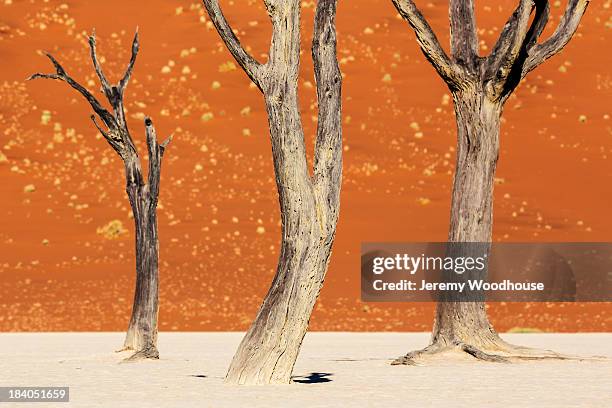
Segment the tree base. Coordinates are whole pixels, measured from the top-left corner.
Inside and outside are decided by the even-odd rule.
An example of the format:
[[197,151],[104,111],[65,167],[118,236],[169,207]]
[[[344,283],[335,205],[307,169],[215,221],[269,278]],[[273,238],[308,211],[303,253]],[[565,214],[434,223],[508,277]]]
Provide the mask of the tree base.
[[464,354],[481,361],[499,363],[509,363],[523,361],[552,360],[595,361],[605,360],[607,358],[598,356],[585,357],[560,354],[550,350],[546,350],[517,346],[507,343],[500,339],[489,349],[482,349],[465,342],[460,341],[456,341],[449,345],[443,345],[439,343],[432,344],[421,350],[413,351],[392,361],[390,365],[420,365],[428,359],[436,356]]
[[226,377],[223,382],[228,385],[254,386],[267,385],[287,385],[292,383],[292,380],[269,379],[242,379],[230,378]]
[[260,385],[286,385],[291,383],[291,376],[292,366],[289,368],[277,365],[273,366],[266,366],[262,361],[257,364],[250,360],[247,365],[234,365],[233,361],[224,380],[224,384],[235,385],[245,385],[249,386]]

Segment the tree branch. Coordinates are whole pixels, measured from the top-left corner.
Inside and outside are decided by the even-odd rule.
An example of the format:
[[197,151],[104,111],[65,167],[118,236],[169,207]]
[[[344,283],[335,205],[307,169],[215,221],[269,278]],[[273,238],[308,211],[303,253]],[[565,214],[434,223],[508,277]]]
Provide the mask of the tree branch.
[[31,80],[39,78],[59,80],[64,81],[83,96],[90,104],[95,112],[103,121],[108,128],[112,129],[117,126],[116,120],[111,113],[107,111],[93,95],[84,87],[69,76],[59,62],[49,53],[45,53],[45,54],[53,64],[56,70],[56,74],[47,74],[37,73],[31,76],[28,80]]
[[263,0],[272,24],[272,36],[270,45],[269,58],[267,65],[267,74],[275,78],[271,81],[278,80],[290,82],[293,88],[294,84],[297,88],[299,72],[301,52],[301,6],[302,2],[299,0]]
[[119,83],[119,88],[122,94],[125,89],[131,77],[136,60],[139,50],[139,30],[137,26],[136,30],[132,45],[131,57],[127,68],[123,77]]
[[128,82],[134,67],[139,49],[139,44],[138,29],[137,27],[132,46],[132,53],[129,64],[123,77],[117,86],[110,83],[103,72],[97,53],[96,42],[96,37],[95,30],[89,38],[90,52],[94,68],[102,86],[103,91],[106,97],[113,109],[114,113],[114,117],[117,123],[117,127],[121,129],[121,132],[117,132],[121,137],[125,139],[124,142],[128,148],[135,152],[136,148],[129,132],[124,110],[123,97],[124,90]]
[[521,76],[523,78],[530,72],[549,58],[560,52],[571,39],[577,30],[581,20],[589,4],[589,0],[569,0],[566,10],[557,28],[551,37],[546,41],[540,44],[535,44],[528,51],[528,55],[522,67]]
[[246,51],[242,46],[222,12],[217,0],[203,0],[203,3],[210,17],[213,24],[230,52],[249,77],[258,87],[261,91],[263,88],[263,77],[262,70],[263,66],[250,55]]
[[528,33],[526,37],[525,44],[527,50],[536,44],[538,39],[542,33],[547,24],[549,19],[550,9],[550,5],[548,0],[536,0],[536,13],[533,21]]
[[338,216],[337,211],[340,195],[342,172],[342,101],[341,96],[342,78],[337,59],[336,20],[336,12],[337,0],[318,0],[315,15],[312,49],[312,54],[317,87],[318,109],[318,120],[317,135],[315,147],[314,180],[323,218],[320,223],[327,233],[331,233],[335,227]]
[[423,53],[432,64],[439,74],[447,83],[451,89],[460,88],[466,80],[465,74],[461,68],[446,55],[432,29],[412,0],[392,0],[400,15],[408,22],[415,32],[417,40]]
[[155,201],[157,200],[159,193],[159,188],[161,169],[161,162],[162,152],[160,147],[157,142],[156,131],[151,120],[148,116],[145,120],[146,143],[147,142],[149,162],[148,181],[150,197]]
[[495,96],[499,96],[504,88],[510,72],[520,53],[524,48],[524,43],[528,35],[530,16],[534,6],[533,0],[520,0],[520,4],[513,13],[505,25],[499,38],[490,55],[487,59],[486,78],[491,81],[489,85]]
[[[509,51],[499,52],[505,47],[497,45],[503,44],[502,38],[508,38],[510,32],[514,29],[514,25],[509,23],[504,29],[498,43],[489,57],[484,80],[490,96],[503,102],[518,85],[522,78],[521,73],[522,67],[528,55],[529,50],[536,44],[548,21],[549,15],[549,0],[535,0],[536,11],[532,22],[526,34],[516,58],[505,80],[499,74],[498,68],[502,63],[504,56],[508,55]],[[510,20],[516,17],[517,10]]]
[[474,9],[474,0],[450,0],[449,7],[449,11],[451,35],[451,54],[455,61],[467,67],[474,69],[477,61],[478,51],[478,37]]
[[173,135],[171,135],[160,144],[161,152],[162,157],[167,146],[171,143],[173,139]]
[[90,53],[94,68],[99,79],[104,93],[113,109],[113,113],[109,112],[87,89],[69,76],[59,62],[50,54],[46,54],[53,64],[56,70],[56,74],[44,74],[38,73],[33,75],[28,79],[44,78],[64,81],[84,96],[88,101],[97,115],[101,118],[108,130],[106,132],[93,116],[92,120],[94,124],[115,151],[124,159],[133,156],[137,157],[137,151],[130,134],[125,117],[123,101],[123,91],[128,82],[132,72],[139,49],[138,32],[137,29],[132,46],[132,55],[125,74],[118,86],[113,86],[108,80],[104,73],[97,54],[95,31],[89,38]]
[[96,47],[96,34],[94,29],[92,34],[89,38],[90,53],[94,68],[97,75],[99,79],[104,93],[109,100],[113,99],[112,98],[112,90],[111,86],[104,73],[98,59]]

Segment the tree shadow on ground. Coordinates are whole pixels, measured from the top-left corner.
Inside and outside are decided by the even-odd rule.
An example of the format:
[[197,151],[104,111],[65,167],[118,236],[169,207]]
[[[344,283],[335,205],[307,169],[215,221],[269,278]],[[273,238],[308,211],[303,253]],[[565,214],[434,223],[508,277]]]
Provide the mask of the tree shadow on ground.
[[189,375],[190,377],[201,378],[207,378],[207,376],[206,375],[198,374],[192,374],[194,375]]
[[293,382],[298,383],[307,384],[324,383],[333,381],[329,377],[333,375],[332,373],[321,373],[313,372],[306,376],[297,376],[292,378]]

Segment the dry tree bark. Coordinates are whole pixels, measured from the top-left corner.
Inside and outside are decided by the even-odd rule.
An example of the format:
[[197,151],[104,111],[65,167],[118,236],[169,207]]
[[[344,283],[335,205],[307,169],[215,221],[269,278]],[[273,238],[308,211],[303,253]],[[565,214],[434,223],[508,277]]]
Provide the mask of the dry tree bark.
[[336,32],[335,28],[336,0],[319,0],[316,7],[312,51],[316,78],[319,109],[315,151],[314,176],[310,176],[298,100],[298,77],[300,58],[300,0],[264,0],[273,28],[268,62],[264,64],[258,62],[245,51],[222,13],[217,0],[203,0],[204,5],[222,39],[238,63],[263,93],[268,115],[274,166],[282,220],[282,243],[276,274],[254,321],[236,352],[226,377],[228,383],[251,384],[289,383],[294,365],[315,303],[324,280],[334,239],[339,212],[342,168],[341,95],[341,77],[336,54]]
[[137,31],[133,41],[130,61],[124,75],[117,85],[112,85],[105,76],[99,61],[96,49],[95,31],[89,38],[90,51],[94,69],[99,79],[103,93],[112,107],[112,113],[105,109],[95,96],[71,77],[51,54],[46,54],[53,64],[56,72],[52,74],[34,74],[29,79],[43,78],[64,81],[83,96],[88,101],[95,113],[91,115],[91,119],[96,127],[124,163],[126,182],[126,190],[134,217],[136,238],[136,287],[132,313],[123,350],[135,350],[129,361],[146,358],[158,359],[159,355],[157,348],[159,290],[157,213],[162,157],[171,137],[158,145],[156,132],[151,119],[147,117],[144,121],[149,160],[148,179],[145,183],[137,150],[129,131],[125,115],[123,98],[125,89],[130,79],[139,50],[139,39]]
[[[449,242],[467,242],[490,243],[492,235],[492,210],[494,178],[499,151],[500,120],[504,103],[526,75],[550,57],[560,52],[573,36],[590,0],[570,0],[557,28],[551,37],[541,43],[537,42],[548,21],[550,3],[546,0],[520,0],[518,6],[505,25],[490,55],[482,58],[478,53],[478,39],[473,0],[450,0],[451,57],[446,54],[428,23],[412,0],[392,0],[399,13],[412,27],[421,50],[447,84],[453,97],[457,126],[457,158],[451,206]],[[428,354],[449,350],[461,350],[480,359],[492,361],[507,361],[512,358],[561,358],[557,353],[536,351],[507,344],[498,335],[488,320],[484,302],[466,302],[459,299],[447,299],[437,304],[431,344],[426,349],[410,353],[396,360],[393,364],[414,364],[415,360]]]

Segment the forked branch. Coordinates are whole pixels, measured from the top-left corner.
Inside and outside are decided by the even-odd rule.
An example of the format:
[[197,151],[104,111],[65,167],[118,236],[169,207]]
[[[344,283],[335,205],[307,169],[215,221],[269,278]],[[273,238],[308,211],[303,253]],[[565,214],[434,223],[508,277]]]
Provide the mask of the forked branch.
[[523,78],[530,72],[549,58],[560,52],[571,39],[577,30],[581,20],[589,4],[590,0],[569,0],[566,10],[560,22],[552,36],[547,40],[540,44],[533,43],[528,51],[528,55],[522,63],[521,76]]
[[[480,82],[485,86],[490,97],[500,101],[505,100],[523,78],[532,70],[549,58],[562,50],[575,33],[590,0],[569,0],[564,14],[553,35],[543,43],[537,43],[548,22],[550,9],[549,0],[519,0],[518,6],[506,23],[490,55],[485,58],[479,58],[477,53],[478,47],[477,27],[475,22],[473,0],[450,0],[451,37],[451,60],[444,52],[431,28],[412,0],[392,0],[399,13],[413,28],[422,51],[451,89],[462,89],[464,84],[476,81]],[[480,71],[481,75],[472,75]]]
[[56,69],[56,74],[37,73],[29,77],[28,80],[33,80],[38,78],[59,80],[65,82],[82,95],[89,103],[94,111],[104,123],[109,130],[108,132],[104,132],[99,124],[95,120],[93,115],[94,123],[111,146],[119,153],[122,150],[121,139],[118,135],[112,133],[118,126],[116,119],[109,111],[105,109],[97,99],[87,89],[72,78],[55,58],[49,53],[45,53]]
[[527,49],[529,49],[534,46],[542,33],[547,24],[549,19],[550,9],[550,5],[548,0],[536,0],[535,6],[536,8],[536,13],[526,38],[525,45]]
[[[506,25],[493,51],[487,60],[486,80],[492,97],[505,100],[525,76],[548,58],[561,51],[576,31],[590,0],[569,0],[566,10],[554,34],[544,43],[539,44],[538,40],[549,20],[550,5],[548,0],[535,0],[535,15],[527,32],[523,38],[523,30],[530,16],[520,17],[525,10],[525,1],[521,1],[521,5],[517,9]],[[520,44],[510,39],[516,40],[521,37]],[[514,46],[509,45],[514,42]]]
[[[534,6],[533,0],[520,0],[520,4],[513,13],[505,25],[499,38],[490,55],[487,59],[487,80],[490,80],[491,88],[495,97],[499,97],[505,88],[506,82],[521,52],[525,50],[526,39],[528,38],[530,17]],[[531,37],[529,41],[534,40]]]
[[124,91],[130,79],[139,49],[139,37],[137,28],[132,44],[132,54],[127,68],[122,78],[117,85],[111,84],[107,79],[99,62],[96,46],[96,39],[95,30],[89,38],[90,52],[95,71],[100,81],[104,94],[111,105],[113,109],[115,118],[119,128],[124,129],[125,144],[134,151],[135,147],[127,128],[127,122],[125,116],[123,98]]
[[[91,115],[91,119],[94,125],[111,146],[121,157],[125,163],[128,186],[139,186],[143,183],[138,154],[130,134],[125,117],[123,101],[123,94],[133,71],[139,49],[138,30],[133,38],[131,57],[127,69],[119,83],[115,86],[110,83],[104,73],[97,54],[95,31],[89,38],[90,53],[94,68],[99,79],[103,91],[113,109],[113,114],[104,108],[94,95],[71,77],[57,60],[50,53],[46,54],[55,67],[56,72],[52,74],[37,73],[31,76],[30,80],[39,78],[59,80],[65,82],[85,97],[92,107],[96,115]],[[165,148],[172,138],[167,139],[164,143],[158,145],[152,121],[146,117],[145,124],[150,161],[149,181],[156,197],[159,189],[159,176],[162,156]],[[97,116],[104,124],[98,123]]]

